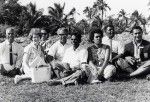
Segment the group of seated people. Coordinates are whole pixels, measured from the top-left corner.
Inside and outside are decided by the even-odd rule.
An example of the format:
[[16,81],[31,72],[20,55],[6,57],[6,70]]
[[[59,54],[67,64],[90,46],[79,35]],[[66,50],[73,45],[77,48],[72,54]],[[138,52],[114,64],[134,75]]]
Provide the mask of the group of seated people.
[[[142,28],[139,26],[134,26],[131,31],[131,33],[133,36],[133,40],[129,43],[123,45],[121,42],[114,39],[115,34],[114,25],[106,25],[103,30],[96,28],[92,28],[89,33],[89,41],[92,43],[87,48],[80,45],[82,38],[82,34],[78,30],[74,30],[71,34],[67,31],[69,30],[64,27],[58,29],[57,33],[60,39],[50,46],[50,42],[47,35],[46,30],[38,28],[32,28],[29,34],[30,39],[31,43],[24,48],[19,44],[14,41],[14,28],[11,27],[6,29],[6,40],[0,44],[0,70],[1,74],[7,76],[14,77],[14,83],[16,84],[20,81],[24,79],[32,79],[31,73],[31,69],[39,66],[40,65],[49,65],[50,69],[51,83],[56,82],[60,83],[64,85],[70,84],[72,83],[77,84],[81,82],[84,82],[92,84],[96,83],[100,83],[104,81],[112,81],[116,78],[129,78],[149,74],[150,70],[150,43],[142,38],[143,32]],[[69,34],[71,36],[71,43],[70,45],[67,40]],[[56,77],[53,79],[51,78]],[[41,76],[43,75],[38,75]]]

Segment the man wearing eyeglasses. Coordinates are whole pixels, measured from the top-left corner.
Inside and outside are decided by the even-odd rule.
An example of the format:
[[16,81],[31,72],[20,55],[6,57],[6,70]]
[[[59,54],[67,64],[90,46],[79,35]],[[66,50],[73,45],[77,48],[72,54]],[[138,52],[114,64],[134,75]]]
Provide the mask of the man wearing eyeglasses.
[[63,77],[61,75],[62,69],[63,71],[62,61],[64,54],[67,48],[70,46],[67,42],[68,30],[67,29],[63,27],[64,28],[59,28],[57,32],[57,33],[59,36],[59,40],[52,45],[48,50],[48,55],[52,56],[53,58],[53,62],[52,60],[51,64],[55,73],[58,78],[59,78]]
[[72,46],[68,48],[65,52],[62,62],[62,63],[64,70],[64,71],[68,72],[68,75],[58,80],[53,80],[53,82],[60,82],[61,84],[66,86],[66,85],[74,83],[75,85],[78,84],[78,81],[85,82],[86,80],[86,66],[88,54],[87,50],[81,46],[80,47],[81,39],[81,32],[77,31],[74,31],[71,35],[71,42]]
[[0,64],[1,74],[3,75],[12,77],[15,76],[15,75],[20,73],[21,64],[23,53],[23,47],[14,41],[14,28],[10,27],[11,28],[7,28],[6,31],[6,40],[4,42],[0,43]]
[[47,32],[43,27],[41,30],[41,40],[40,44],[43,48],[45,50],[50,46],[51,42],[52,41],[47,38],[49,38],[49,34]]

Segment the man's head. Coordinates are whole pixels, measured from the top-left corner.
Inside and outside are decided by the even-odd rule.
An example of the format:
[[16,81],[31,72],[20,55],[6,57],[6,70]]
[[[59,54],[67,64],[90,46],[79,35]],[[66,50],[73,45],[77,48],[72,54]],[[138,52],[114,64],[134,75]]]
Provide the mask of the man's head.
[[14,35],[15,33],[14,28],[10,27],[6,29],[6,39],[10,42],[8,43],[13,43],[14,39]]
[[65,44],[67,42],[68,30],[67,29],[63,27],[64,28],[59,28],[57,31],[58,36],[59,34],[60,39],[60,43]]
[[134,26],[131,31],[132,35],[133,33],[134,39],[135,41],[140,42],[142,39],[143,31],[141,27],[139,26]]
[[113,38],[115,34],[114,30],[114,26],[112,25],[106,25],[104,28],[104,30],[106,34],[106,36],[110,39],[112,39]]
[[79,44],[80,45],[81,40],[81,36],[80,32],[76,31],[78,32],[73,32],[71,35],[71,42],[73,46],[75,49],[78,48]]
[[89,37],[89,41],[96,44],[101,44],[103,36],[103,33],[101,29],[97,28],[92,28],[94,29],[91,29]]
[[29,35],[30,39],[34,42],[35,45],[38,45],[39,44],[41,31],[39,28],[32,28],[30,31]]
[[49,36],[45,29],[41,29],[41,40],[43,41],[47,40]]

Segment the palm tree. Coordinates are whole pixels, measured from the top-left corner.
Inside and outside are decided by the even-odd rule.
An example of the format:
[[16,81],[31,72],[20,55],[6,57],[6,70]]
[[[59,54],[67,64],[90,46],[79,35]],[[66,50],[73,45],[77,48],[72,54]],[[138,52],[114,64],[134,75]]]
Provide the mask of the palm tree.
[[94,2],[94,4],[92,8],[90,7],[86,7],[83,12],[85,15],[86,13],[86,17],[90,19],[87,20],[91,22],[88,23],[91,24],[91,28],[93,26],[97,26],[102,28],[103,24],[104,12],[107,11],[107,7],[110,11],[111,10],[109,6],[107,6],[109,5],[105,3],[104,0],[96,0],[98,1]]
[[128,29],[128,20],[127,15],[124,9],[121,9],[118,14],[117,23],[118,21],[117,27],[118,25],[118,30],[119,28],[121,32],[125,31],[126,29],[127,27]]
[[30,2],[27,6],[22,8],[22,11],[19,18],[19,23],[18,27],[19,31],[18,33],[22,35],[22,34],[26,33],[24,34],[28,34],[31,28],[34,27],[38,27],[37,22],[41,17],[42,15],[42,11],[38,10],[37,11],[36,4],[34,4]]
[[83,11],[84,14],[86,14],[86,17],[90,19],[92,19],[94,15],[93,16],[93,12],[92,8],[88,7],[86,7]]
[[64,14],[65,2],[62,7],[60,4],[54,3],[54,7],[48,7],[49,15],[52,19],[53,23],[54,24],[52,24],[48,27],[50,28],[52,32],[50,32],[54,34],[59,27],[70,27],[69,23],[70,21],[70,19],[74,18],[70,16],[73,16],[76,10],[75,8],[72,8],[70,12],[68,14]]
[[118,18],[119,21],[122,22],[127,28],[128,22],[128,18],[126,17],[126,13],[124,9],[121,9],[121,11],[119,11]]
[[36,25],[35,24],[37,20],[41,17],[43,13],[41,9],[41,11],[39,10],[37,10],[36,6],[37,5],[30,2],[27,6],[27,13],[29,18],[28,19],[28,20],[30,27],[35,27]]
[[104,0],[98,0],[94,3],[93,8],[96,10],[94,11],[96,14],[96,16],[101,14],[101,18],[103,21],[104,16],[104,12],[106,12],[108,8],[110,11],[111,9],[108,5]]
[[142,14],[138,14],[140,13],[136,10],[131,14],[130,20],[131,20],[129,24],[130,25],[132,26],[130,27],[137,26],[142,26],[144,30],[145,34],[146,33],[145,28],[146,30],[145,26],[147,22],[145,16],[144,18]]

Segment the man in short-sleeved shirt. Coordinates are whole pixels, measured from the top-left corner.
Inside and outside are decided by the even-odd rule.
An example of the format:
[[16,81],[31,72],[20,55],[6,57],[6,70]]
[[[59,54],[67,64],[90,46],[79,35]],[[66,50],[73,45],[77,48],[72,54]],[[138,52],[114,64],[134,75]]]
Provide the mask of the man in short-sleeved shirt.
[[69,72],[68,76],[66,76],[62,78],[59,80],[57,81],[59,81],[64,85],[66,85],[70,83],[75,83],[80,77],[81,76],[82,76],[85,71],[85,65],[87,62],[87,54],[88,54],[87,50],[83,49],[79,47],[81,40],[81,34],[78,32],[74,33],[76,32],[74,32],[71,37],[72,46],[71,47],[67,49],[65,53],[62,61],[63,65],[62,65],[64,70],[66,71],[70,71]]
[[68,63],[70,67],[70,68],[74,70],[75,68],[79,68],[80,67],[82,63],[86,63],[87,61],[87,50],[86,49],[78,48],[75,50],[74,51],[73,47],[71,47],[67,49],[65,53],[63,58],[62,63]]
[[58,34],[60,39],[51,46],[48,50],[48,55],[52,56],[53,57],[53,61],[50,62],[55,73],[58,78],[61,78],[60,72],[61,73],[63,69],[62,65],[62,61],[64,54],[66,50],[69,46],[69,44],[67,42],[68,30],[67,29],[63,27],[64,28],[59,28],[57,32],[57,34]]
[[19,73],[19,71],[21,67],[22,61],[23,51],[23,47],[14,41],[14,29],[12,28],[7,28],[6,31],[6,40],[4,42],[0,43],[0,66],[1,72],[3,75],[14,76]]
[[105,29],[105,35],[102,40],[102,43],[107,45],[110,46],[110,51],[111,49],[110,56],[110,61],[114,63],[114,61],[119,59],[124,52],[124,48],[123,44],[119,41],[113,39],[115,35],[114,26],[112,25],[106,25],[104,31]]
[[53,56],[54,60],[61,61],[62,61],[64,54],[66,50],[69,46],[69,44],[67,43],[63,44],[65,45],[61,44],[60,40],[59,40],[53,44],[49,49],[48,54],[49,55]]
[[47,32],[43,27],[41,30],[41,39],[40,44],[45,52],[46,52],[47,48],[51,46],[51,40],[47,39],[49,38],[49,34]]
[[[112,52],[116,54],[123,54],[124,52],[124,48],[123,44],[119,41],[112,39]],[[102,43],[108,45],[109,45],[109,41],[110,39],[106,36],[104,36],[102,40]]]

